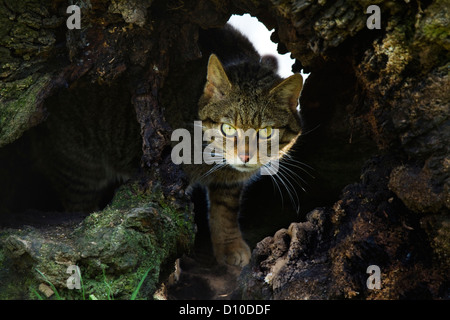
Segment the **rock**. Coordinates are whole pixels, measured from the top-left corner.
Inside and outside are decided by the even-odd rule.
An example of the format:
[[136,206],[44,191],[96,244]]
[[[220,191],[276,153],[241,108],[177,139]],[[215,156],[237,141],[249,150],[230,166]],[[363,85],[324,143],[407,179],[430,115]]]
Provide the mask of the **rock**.
[[[75,265],[80,268],[85,293],[93,294],[99,299],[107,299],[110,295],[116,299],[129,299],[143,277],[148,272],[145,282],[141,288],[139,297],[150,298],[157,289],[162,271],[160,266],[170,261],[183,252],[188,250],[193,240],[193,226],[189,213],[182,213],[169,205],[161,206],[155,197],[139,193],[135,186],[124,186],[116,196],[111,205],[102,211],[90,214],[85,220],[75,223],[68,221],[57,226],[37,227],[27,227],[21,230],[8,229],[0,231],[0,243],[2,262],[0,271],[2,298],[8,299],[29,298],[36,298],[30,290],[43,280],[47,280],[56,287],[61,297],[81,299],[81,292],[67,289],[66,282],[70,275],[66,272],[69,266]],[[11,291],[13,282],[17,284]],[[41,272],[47,279],[42,279]]]

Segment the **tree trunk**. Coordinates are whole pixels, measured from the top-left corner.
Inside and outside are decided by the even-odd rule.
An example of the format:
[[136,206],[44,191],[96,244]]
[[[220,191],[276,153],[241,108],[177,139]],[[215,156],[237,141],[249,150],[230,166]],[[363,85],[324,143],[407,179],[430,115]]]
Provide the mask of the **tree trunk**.
[[[49,117],[47,101],[64,90],[71,91],[79,83],[96,83],[106,95],[114,83],[129,92],[142,138],[141,172],[117,191],[111,205],[80,220],[68,216],[52,220],[51,224],[14,224],[0,229],[0,298],[35,298],[39,284],[47,284],[37,269],[49,279],[66,298],[80,298],[79,292],[68,290],[66,284],[68,265],[80,266],[86,290],[96,298],[129,298],[146,271],[151,271],[141,291],[142,297],[151,298],[161,282],[172,271],[175,258],[192,249],[194,232],[192,210],[184,190],[187,185],[182,170],[170,161],[170,134],[183,107],[183,92],[176,90],[187,78],[177,77],[203,58],[198,45],[198,29],[224,26],[231,14],[250,13],[275,31],[272,36],[280,53],[289,52],[297,60],[293,70],[310,72],[300,100],[305,135],[301,138],[296,158],[314,167],[319,177],[317,190],[308,199],[307,212],[293,218],[290,228],[261,233],[252,240],[255,248],[250,265],[241,274],[237,296],[247,298],[295,299],[300,298],[361,298],[365,299],[448,298],[449,234],[449,91],[448,67],[450,43],[448,1],[438,0],[421,2],[405,1],[232,1],[92,0],[76,2],[81,9],[81,29],[69,30],[65,22],[69,17],[66,1],[0,1],[0,206],[2,221],[10,221],[5,205],[21,198],[21,191],[12,188],[28,175],[18,157],[29,133]],[[256,186],[248,191],[247,218],[242,221],[244,232],[258,219],[254,214],[266,188]],[[374,3],[380,7],[381,29],[368,29],[366,8]],[[366,269],[375,264],[381,269],[381,289],[368,289]],[[258,220],[275,227],[269,215]],[[274,217],[282,209],[266,205]],[[103,284],[110,281],[112,290]]]

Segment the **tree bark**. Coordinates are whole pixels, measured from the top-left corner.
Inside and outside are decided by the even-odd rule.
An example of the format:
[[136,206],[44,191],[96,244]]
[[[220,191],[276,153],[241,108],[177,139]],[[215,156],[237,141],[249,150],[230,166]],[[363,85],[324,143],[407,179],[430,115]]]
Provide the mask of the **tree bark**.
[[[64,88],[68,88],[81,79],[106,85],[125,77],[141,130],[143,155],[137,183],[126,187],[145,197],[151,206],[128,201],[121,214],[128,218],[121,222],[108,211],[102,215],[117,223],[108,237],[119,237],[118,229],[124,228],[134,235],[133,244],[147,241],[152,233],[146,226],[150,222],[170,229],[170,238],[158,233],[157,247],[170,243],[171,250],[158,253],[152,283],[147,286],[146,297],[151,297],[158,284],[159,269],[187,249],[179,243],[192,241],[193,229],[181,223],[193,224],[184,191],[187,185],[182,171],[169,160],[171,119],[182,107],[183,96],[174,89],[190,79],[175,78],[202,57],[198,44],[198,29],[224,26],[231,14],[250,13],[275,30],[272,36],[280,53],[289,52],[296,60],[294,71],[312,72],[305,84],[300,101],[305,132],[297,158],[313,166],[324,178],[318,198],[333,195],[331,204],[315,203],[322,208],[311,211],[307,217],[257,244],[250,267],[244,270],[238,294],[246,298],[390,298],[448,298],[449,237],[449,91],[448,66],[450,46],[448,0],[438,0],[421,2],[405,1],[260,1],[204,0],[194,1],[94,0],[77,2],[81,9],[81,29],[67,30],[67,3],[63,1],[3,0],[0,4],[0,154],[6,153],[23,135],[46,119],[45,100]],[[30,298],[30,283],[36,287],[43,279],[31,269],[39,267],[60,289],[64,288],[65,267],[70,263],[84,265],[92,289],[98,285],[94,280],[103,269],[116,281],[117,295],[125,298],[131,295],[119,278],[139,270],[140,276],[149,267],[144,258],[133,260],[134,266],[123,263],[126,250],[108,251],[95,246],[83,251],[84,241],[100,226],[93,222],[96,215],[86,218],[72,243],[53,243],[57,251],[35,251],[34,243],[46,244],[56,231],[48,229],[1,229],[0,275],[14,274],[9,279],[22,279],[19,293],[7,291],[9,282],[0,281],[3,298]],[[381,290],[368,290],[366,268],[372,264],[380,265],[383,280]],[[374,3],[381,9],[381,29],[368,30],[366,8]],[[0,169],[2,193],[11,192],[3,181],[15,178],[10,170]],[[174,229],[157,219],[158,212],[172,219],[182,216]],[[130,251],[146,256],[155,247],[139,246]],[[74,226],[69,225],[62,234],[72,235]]]

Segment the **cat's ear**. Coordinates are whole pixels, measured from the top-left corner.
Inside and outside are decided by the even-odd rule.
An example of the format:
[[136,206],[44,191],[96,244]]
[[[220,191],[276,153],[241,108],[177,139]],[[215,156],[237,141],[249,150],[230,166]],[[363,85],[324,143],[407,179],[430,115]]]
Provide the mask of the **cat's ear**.
[[299,99],[303,84],[303,77],[299,74],[294,74],[283,81],[270,90],[270,95],[281,103],[285,104],[294,112],[296,112],[296,108],[298,104],[298,99]]
[[221,100],[230,90],[232,86],[221,63],[218,58],[215,54],[211,54],[208,64],[207,73],[207,81],[204,90],[204,97],[208,99],[208,100],[213,99]]

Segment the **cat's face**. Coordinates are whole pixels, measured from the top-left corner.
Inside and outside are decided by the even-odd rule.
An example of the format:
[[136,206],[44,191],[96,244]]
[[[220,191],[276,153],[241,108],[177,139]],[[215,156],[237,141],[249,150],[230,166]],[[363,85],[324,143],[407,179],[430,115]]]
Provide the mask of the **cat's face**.
[[229,69],[231,81],[217,57],[213,55],[209,59],[207,81],[204,91],[199,103],[199,116],[202,121],[203,130],[211,133],[213,137],[208,143],[211,150],[204,150],[222,159],[224,163],[239,171],[246,172],[255,171],[272,160],[278,160],[290,149],[301,132],[297,108],[298,100],[302,86],[302,77],[298,73],[282,81],[266,68],[248,81],[240,79],[249,75],[240,75],[238,70]]

